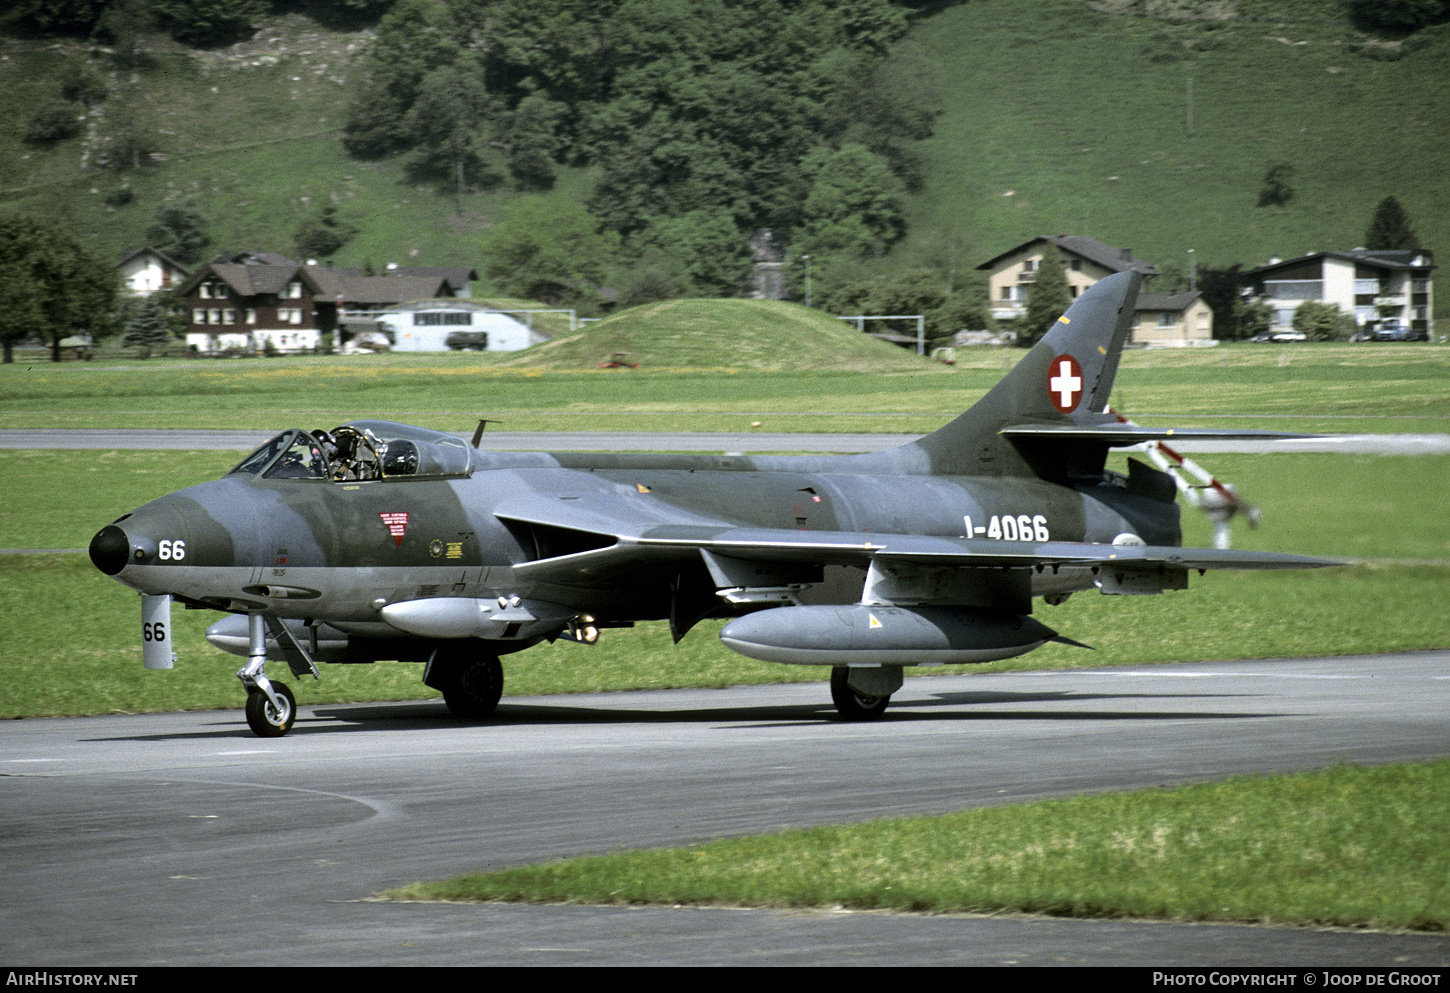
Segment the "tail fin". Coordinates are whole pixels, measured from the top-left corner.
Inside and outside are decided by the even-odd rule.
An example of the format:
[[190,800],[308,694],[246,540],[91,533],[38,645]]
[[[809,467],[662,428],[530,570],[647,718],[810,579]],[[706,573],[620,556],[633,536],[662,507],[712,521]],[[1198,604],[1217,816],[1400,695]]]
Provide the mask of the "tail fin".
[[1134,270],[1106,277],[1082,294],[1049,331],[1001,381],[968,410],[942,428],[904,447],[914,449],[913,462],[924,456],[933,475],[1037,476],[1055,480],[1101,473],[1109,444],[1098,432],[1103,426],[1117,423],[1106,411],[1121,353],[1131,328],[1142,275]]

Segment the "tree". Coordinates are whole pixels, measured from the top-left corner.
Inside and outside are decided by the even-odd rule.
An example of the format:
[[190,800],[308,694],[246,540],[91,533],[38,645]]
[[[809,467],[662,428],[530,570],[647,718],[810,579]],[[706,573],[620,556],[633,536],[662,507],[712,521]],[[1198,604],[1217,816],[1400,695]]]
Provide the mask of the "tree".
[[270,10],[268,0],[152,0],[152,6],[157,22],[166,25],[173,38],[186,44],[198,47],[221,46],[251,36],[257,23]]
[[326,258],[332,256],[358,232],[357,226],[339,217],[336,205],[329,202],[324,205],[320,211],[314,214],[309,213],[299,224],[293,235],[294,242],[302,255],[309,258]]
[[1024,346],[1035,344],[1052,326],[1071,304],[1065,270],[1056,245],[1049,244],[1037,269],[1029,292],[1023,329],[1018,336],[1018,344]]
[[965,330],[978,331],[994,328],[995,324],[982,296],[965,293],[956,293],[946,298],[942,305],[927,313],[927,326],[931,346],[949,344],[956,332]]
[[146,231],[146,237],[151,247],[186,265],[193,265],[201,260],[204,252],[210,242],[206,219],[191,200],[165,205],[158,209],[151,224]]
[[1266,300],[1258,299],[1241,308],[1238,324],[1240,338],[1251,339],[1267,334],[1271,328],[1274,317],[1274,310]]
[[1294,167],[1287,163],[1276,163],[1269,167],[1264,177],[1257,203],[1257,207],[1274,206],[1286,206],[1295,193],[1289,182],[1294,174]]
[[154,120],[138,85],[131,85],[110,104],[98,127],[94,145],[96,165],[115,170],[139,170],[144,162],[149,161],[151,154],[158,150],[159,141],[157,133],[149,128]]
[[672,260],[673,269],[683,280],[680,295],[715,297],[734,297],[740,295],[751,277],[752,255],[748,240],[727,212],[699,209],[677,218],[663,218],[633,240],[631,246],[657,256],[649,267],[658,272],[662,267],[662,259]]
[[657,247],[646,250],[636,261],[622,269],[614,278],[617,306],[632,307],[662,300],[679,299],[692,296],[688,278],[677,258]]
[[16,250],[21,247],[10,238],[12,232],[26,229],[8,219],[0,220],[0,237],[6,240],[0,246],[0,346],[3,350],[3,364],[12,364],[14,344],[41,332],[46,320],[41,307],[41,282],[35,270],[37,264],[25,254]]
[[75,137],[83,130],[83,122],[81,110],[77,105],[58,98],[38,102],[22,135],[24,141],[30,144],[48,146]]
[[936,64],[915,45],[900,42],[883,55],[839,49],[821,59],[821,70],[829,80],[828,97],[823,101],[824,129],[834,143],[860,143],[887,161],[895,173],[914,191],[918,190],[925,174],[919,144],[931,135],[942,104]]
[[61,93],[64,99],[80,104],[88,109],[104,102],[109,94],[106,77],[90,60],[76,59],[67,64],[62,74]]
[[13,362],[13,344],[34,335],[50,341],[53,362],[60,360],[60,340],[69,336],[87,332],[98,339],[112,333],[119,278],[114,268],[94,258],[80,243],[54,224],[19,215],[0,216],[0,339],[5,363]]
[[1388,196],[1380,202],[1365,235],[1365,248],[1372,250],[1417,250],[1421,247],[1408,215],[1394,196]]
[[804,220],[792,241],[793,246],[815,257],[838,255],[856,258],[880,257],[905,234],[905,186],[892,172],[884,160],[860,144],[847,144],[836,150],[821,147],[809,155],[804,168],[813,181],[803,207]]
[[420,81],[413,105],[405,117],[405,126],[418,142],[409,169],[414,175],[439,179],[460,197],[468,186],[493,187],[502,179],[502,170],[493,162],[495,121],[501,110],[501,101],[487,92],[480,72],[462,62],[441,67],[429,73]]
[[123,69],[138,69],[147,61],[146,34],[155,28],[152,0],[112,0],[98,21],[94,35],[110,43],[114,64]]
[[1295,310],[1292,322],[1294,330],[1304,333],[1312,341],[1347,340],[1358,329],[1353,317],[1340,311],[1338,305],[1315,300],[1305,300]]
[[511,114],[506,141],[509,171],[520,191],[547,191],[554,186],[556,175],[554,159],[561,147],[556,131],[565,108],[540,94],[533,94],[523,99]]
[[125,323],[125,332],[122,342],[124,346],[141,348],[141,359],[149,358],[155,350],[159,350],[174,340],[169,324],[168,315],[165,305],[159,300],[148,298],[131,309]]
[[400,0],[382,19],[363,62],[363,79],[347,111],[342,145],[349,154],[359,158],[374,159],[410,149],[419,143],[420,138],[409,130],[406,119],[416,101],[422,82],[429,74],[453,65],[460,57],[461,49],[454,37],[458,32],[447,7],[429,0]]
[[528,195],[515,200],[504,220],[487,234],[482,247],[485,260],[483,268],[496,289],[514,296],[541,300],[552,305],[593,306],[600,302],[599,288],[618,260],[619,238],[612,232],[599,232],[597,221],[573,201],[561,196]]
[[[661,220],[701,211],[728,213],[740,230],[799,228],[812,181],[805,168],[808,156],[858,145],[876,156],[898,182],[914,180],[922,172],[915,144],[929,135],[938,104],[930,61],[902,41],[908,23],[903,5],[884,0],[456,0],[400,0],[382,21],[367,56],[365,77],[349,108],[344,141],[350,155],[374,157],[420,148],[427,130],[406,127],[426,75],[456,64],[482,83],[501,108],[485,141],[505,151],[503,163],[520,190],[552,188],[556,163],[597,166],[589,210],[626,240]],[[873,219],[864,222],[865,230],[837,219],[830,240],[860,242],[880,237]]]
[[1213,314],[1213,336],[1220,340],[1234,340],[1242,337],[1239,326],[1243,305],[1239,291],[1241,264],[1225,267],[1203,266],[1197,269],[1197,288]]
[[1348,6],[1352,20],[1360,27],[1367,30],[1414,31],[1444,19],[1450,12],[1450,5],[1444,0],[1349,0]]
[[8,0],[5,11],[0,14],[0,28],[33,30],[48,34],[63,34],[84,36],[90,32],[106,7],[107,0]]

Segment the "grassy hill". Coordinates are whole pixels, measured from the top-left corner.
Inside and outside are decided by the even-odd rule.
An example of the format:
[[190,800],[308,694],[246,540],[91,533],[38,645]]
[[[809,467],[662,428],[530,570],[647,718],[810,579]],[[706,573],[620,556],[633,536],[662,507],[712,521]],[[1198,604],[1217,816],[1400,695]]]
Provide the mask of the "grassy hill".
[[[461,206],[429,189],[407,183],[400,161],[362,162],[350,159],[341,148],[342,122],[366,32],[331,32],[296,14],[270,19],[252,40],[224,49],[191,51],[158,36],[150,63],[134,75],[105,71],[111,94],[88,114],[83,135],[45,149],[20,140],[35,105],[59,95],[62,82],[77,66],[105,64],[89,57],[90,46],[79,41],[0,38],[0,90],[9,98],[0,104],[0,208],[61,220],[105,257],[119,258],[125,248],[140,246],[157,207],[168,201],[192,201],[210,221],[211,252],[257,248],[293,252],[292,235],[302,214],[331,199],[344,219],[358,225],[360,232],[336,257],[337,264],[477,264],[478,252],[471,239],[488,224],[508,194],[475,194]],[[125,112],[126,99],[134,100],[155,152],[144,169],[125,172],[95,167],[96,147]]]
[[[1408,210],[1424,246],[1450,252],[1450,191],[1441,180],[1450,160],[1450,24],[1398,41],[1366,38],[1348,26],[1339,0],[977,0],[941,6],[917,20],[911,37],[939,62],[944,111],[927,149],[928,180],[913,202],[911,236],[881,267],[885,269],[929,261],[962,273],[1009,246],[1041,233],[1084,233],[1127,248],[1163,267],[1186,268],[1190,248],[1198,266],[1244,263],[1359,245],[1376,203],[1393,193]],[[287,251],[300,214],[328,199],[361,231],[336,257],[338,264],[481,264],[481,237],[512,196],[506,189],[454,198],[408,183],[399,160],[359,163],[342,153],[339,130],[366,32],[329,32],[299,14],[273,18],[247,43],[212,51],[187,51],[166,40],[136,76],[108,73],[112,94],[88,115],[85,134],[42,149],[19,139],[37,103],[58,96],[62,80],[87,58],[88,46],[69,40],[0,39],[0,208],[59,219],[108,258],[139,244],[156,208],[166,200],[191,199],[211,221],[213,250],[263,247]],[[94,167],[97,144],[128,108],[135,110],[157,153],[143,170],[125,173]],[[1264,173],[1275,162],[1292,165],[1294,197],[1284,209],[1255,207]],[[591,183],[589,171],[563,170],[561,192],[582,196]],[[1450,292],[1441,292],[1437,310],[1450,316]]]
[[615,352],[625,352],[643,368],[694,370],[744,368],[767,371],[784,370],[870,369],[875,371],[944,369],[902,348],[858,332],[854,325],[797,304],[775,301],[714,299],[666,301],[632,308],[598,322],[587,323],[578,333],[558,336],[543,344],[500,361],[499,366],[540,366],[552,368],[592,368]]
[[[955,245],[965,268],[1038,234],[1081,233],[1126,248],[1159,265],[1186,269],[1189,248],[1200,265],[1261,264],[1269,259],[1359,246],[1378,201],[1394,194],[1409,212],[1424,247],[1450,253],[1450,190],[1442,179],[1450,160],[1450,24],[1429,29],[1401,43],[1371,39],[1350,28],[1336,0],[1228,0],[1216,3],[1148,3],[1143,0],[986,0],[951,6],[919,23],[914,36],[940,64],[945,109],[930,147],[932,167],[928,190],[914,203],[913,251],[938,256]],[[1264,175],[1275,162],[1292,165],[1294,197],[1283,209],[1255,206]],[[1149,8],[1190,15],[1180,19],[1141,16]],[[1450,315],[1450,294],[1442,294],[1438,310]]]

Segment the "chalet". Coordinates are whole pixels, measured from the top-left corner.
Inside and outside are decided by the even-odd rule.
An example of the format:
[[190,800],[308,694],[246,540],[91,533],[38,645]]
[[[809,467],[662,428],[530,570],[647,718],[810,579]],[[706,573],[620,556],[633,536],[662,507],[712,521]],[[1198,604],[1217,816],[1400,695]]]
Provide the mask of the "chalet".
[[211,353],[229,349],[256,350],[269,347],[281,351],[305,351],[317,348],[322,334],[338,333],[340,345],[349,333],[347,315],[366,315],[403,302],[457,297],[477,275],[468,267],[424,267],[391,269],[391,276],[366,276],[359,271],[312,263],[301,264],[274,253],[251,252],[212,260],[177,287],[188,303],[188,343],[197,351]]
[[[1069,296],[1074,299],[1105,276],[1134,269],[1149,278],[1160,273],[1156,267],[1134,256],[1131,249],[1115,248],[1090,237],[1061,235],[1036,237],[976,267],[988,273],[990,312],[996,320],[1015,320],[1025,316],[1028,298],[1043,258],[1051,244],[1057,246],[1067,280]],[[1212,341],[1212,311],[1198,293],[1140,293],[1131,343],[1143,345],[1193,345]]]
[[1129,343],[1150,346],[1183,346],[1212,341],[1213,316],[1212,311],[1199,292],[1165,293],[1140,292],[1136,307],[1135,323],[1130,332]]
[[188,269],[159,250],[148,246],[128,252],[115,267],[120,274],[127,292],[137,296],[147,296],[159,290],[168,289],[185,281],[190,274]]
[[1361,329],[1372,330],[1383,321],[1394,320],[1414,331],[1429,333],[1433,312],[1432,273],[1435,268],[1430,250],[1369,250],[1358,248],[1349,251],[1312,253],[1289,261],[1276,259],[1242,274],[1240,286],[1244,296],[1266,301],[1273,310],[1271,329],[1291,328],[1295,309],[1308,299],[1337,305],[1341,311],[1352,315]]
[[1158,275],[1158,268],[1134,257],[1130,249],[1117,249],[1088,236],[1039,236],[1015,247],[976,267],[988,273],[989,305],[993,317],[999,320],[1018,319],[1025,315],[1030,290],[1049,244],[1057,247],[1065,270],[1070,296],[1075,298],[1104,277],[1133,268],[1147,275]]

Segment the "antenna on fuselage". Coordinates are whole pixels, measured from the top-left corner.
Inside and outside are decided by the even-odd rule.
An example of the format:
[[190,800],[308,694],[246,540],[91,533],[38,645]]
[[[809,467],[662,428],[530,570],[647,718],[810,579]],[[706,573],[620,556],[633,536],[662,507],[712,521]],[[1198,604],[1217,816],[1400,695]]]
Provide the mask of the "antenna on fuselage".
[[476,429],[472,437],[472,447],[477,449],[485,432],[487,423],[503,423],[500,421],[480,418]]

